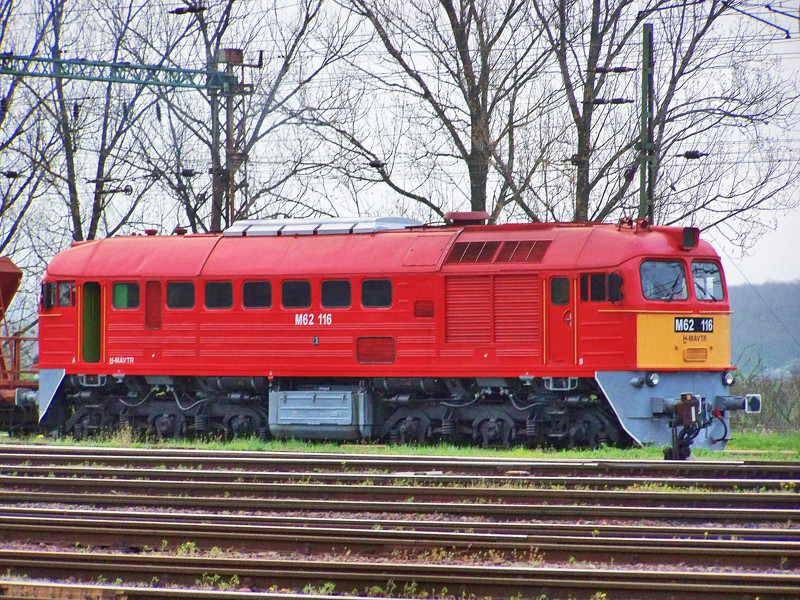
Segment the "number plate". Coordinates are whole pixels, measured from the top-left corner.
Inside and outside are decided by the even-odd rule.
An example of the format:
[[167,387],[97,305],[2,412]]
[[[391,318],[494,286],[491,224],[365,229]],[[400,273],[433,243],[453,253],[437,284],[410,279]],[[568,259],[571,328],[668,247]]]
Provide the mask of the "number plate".
[[681,333],[709,333],[713,332],[714,328],[713,318],[687,317],[675,317],[674,322],[674,331]]

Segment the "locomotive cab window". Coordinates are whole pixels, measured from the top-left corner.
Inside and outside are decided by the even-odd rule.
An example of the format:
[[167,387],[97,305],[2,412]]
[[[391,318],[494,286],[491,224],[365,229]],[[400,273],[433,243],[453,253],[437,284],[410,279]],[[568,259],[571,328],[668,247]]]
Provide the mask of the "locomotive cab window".
[[550,283],[551,303],[555,306],[563,306],[569,304],[570,300],[570,283],[568,278],[560,277],[554,277]]
[[41,305],[44,310],[48,310],[55,307],[71,307],[75,305],[75,282],[71,281],[63,281],[59,282],[53,282],[43,283],[41,290]]
[[716,263],[703,261],[693,261],[691,268],[695,295],[698,300],[703,301],[719,301],[724,300],[724,293],[720,268]]
[[233,304],[233,287],[231,282],[223,281],[213,281],[205,283],[205,307],[209,309],[225,309],[232,308]]
[[388,307],[392,305],[392,286],[391,281],[383,279],[378,280],[366,280],[362,281],[361,290],[361,302],[363,307],[371,308]]
[[118,283],[114,283],[112,289],[112,306],[116,309],[137,309],[140,305],[140,289],[138,283],[131,283],[122,282]]
[[75,305],[75,287],[74,282],[57,282],[58,307],[70,307]]
[[623,297],[621,287],[622,283],[622,279],[619,273],[615,271],[610,273],[585,273],[580,276],[580,294],[582,302],[620,302]]
[[243,307],[247,309],[270,308],[272,304],[272,294],[271,283],[268,281],[246,281],[243,285]]
[[345,280],[328,280],[321,283],[321,303],[323,308],[346,308],[351,306],[351,285],[349,281]]
[[281,303],[284,308],[309,308],[311,305],[311,286],[309,281],[284,281],[281,286]]
[[41,297],[40,302],[42,310],[48,310],[56,306],[56,285],[50,282],[41,284]]
[[590,274],[582,274],[580,278],[580,288],[581,300],[585,302],[589,301],[593,302],[608,301],[607,284],[607,274],[603,273],[592,273]]
[[168,282],[166,289],[166,303],[168,308],[173,309],[190,309],[194,308],[195,302],[195,295],[194,284],[191,282]]
[[640,266],[641,287],[644,297],[649,300],[661,300],[665,301],[684,300],[688,299],[688,290],[683,262],[676,261],[646,260]]

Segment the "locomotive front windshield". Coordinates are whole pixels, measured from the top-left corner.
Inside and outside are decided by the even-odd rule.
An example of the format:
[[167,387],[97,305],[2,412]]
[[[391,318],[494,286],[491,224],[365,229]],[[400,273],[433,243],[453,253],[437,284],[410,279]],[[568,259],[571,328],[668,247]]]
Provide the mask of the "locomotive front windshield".
[[[649,260],[643,262],[640,268],[642,291],[645,298],[651,300],[672,301],[689,299],[688,288],[684,263],[680,261]],[[724,300],[725,295],[720,267],[716,262],[704,261],[692,261],[691,266],[691,274],[694,293],[697,300],[707,302]]]
[[644,297],[649,300],[663,300],[668,301],[688,299],[688,289],[685,270],[682,261],[661,261],[649,260],[642,263],[640,269],[641,284]]
[[722,282],[722,278],[719,266],[713,262],[694,261],[691,268],[695,294],[696,298],[701,301],[719,301],[724,299],[724,292]]

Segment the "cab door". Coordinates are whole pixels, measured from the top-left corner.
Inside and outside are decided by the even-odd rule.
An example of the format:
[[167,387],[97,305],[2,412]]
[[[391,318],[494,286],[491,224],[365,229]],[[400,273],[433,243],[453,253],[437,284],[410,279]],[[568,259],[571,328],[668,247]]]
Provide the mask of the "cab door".
[[101,356],[102,334],[102,309],[101,287],[98,282],[85,282],[82,287],[82,358],[85,363],[95,363],[100,362]]
[[576,319],[575,306],[576,302],[574,281],[572,276],[555,274],[550,278],[547,285],[547,325],[546,364],[553,366],[575,364],[575,333]]

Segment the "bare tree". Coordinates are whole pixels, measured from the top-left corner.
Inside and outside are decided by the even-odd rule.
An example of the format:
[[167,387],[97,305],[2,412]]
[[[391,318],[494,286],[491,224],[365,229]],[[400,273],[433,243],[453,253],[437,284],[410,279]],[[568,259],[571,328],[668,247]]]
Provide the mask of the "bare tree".
[[[466,198],[472,211],[489,211],[496,220],[509,203],[524,212],[528,219],[537,220],[542,210],[534,175],[548,159],[549,144],[535,125],[552,106],[551,89],[536,85],[548,53],[529,11],[530,3],[521,0],[487,3],[474,0],[450,0],[414,2],[357,0],[341,5],[363,19],[383,50],[372,47],[355,61],[349,78],[356,91],[342,95],[339,108],[348,99],[347,111],[316,111],[315,118],[325,142],[334,145],[346,160],[340,164],[347,175],[365,181],[380,182],[439,217]],[[374,122],[369,128],[363,119],[367,113]]]
[[[657,221],[672,223],[689,221],[709,227],[729,218],[736,218],[757,207],[773,207],[785,203],[798,181],[797,169],[768,157],[778,148],[769,141],[763,124],[792,117],[797,88],[786,78],[775,86],[776,67],[764,61],[766,46],[754,28],[721,18],[730,13],[728,1],[677,4],[660,0],[641,2],[622,0],[603,4],[598,0],[561,0],[535,3],[537,15],[555,55],[573,125],[569,139],[573,145],[570,159],[576,170],[575,198],[570,211],[562,210],[563,217],[581,221],[604,220],[616,215],[636,213],[635,174],[640,159],[638,117],[635,107],[609,105],[609,101],[620,102],[638,97],[630,75],[613,73],[613,68],[641,64],[640,33],[644,21],[655,21],[656,49],[656,108],[654,118],[656,157],[654,168],[656,177],[654,211]],[[748,151],[759,150],[765,162],[714,160],[714,165],[675,165],[677,156],[690,158],[705,154],[714,155],[733,144],[745,149],[747,141],[759,140]],[[768,84],[765,75],[771,71],[773,78]]]
[[[59,141],[58,153],[40,165],[54,196],[62,198],[66,208],[67,222],[53,218],[42,224],[47,233],[43,237],[52,239],[55,243],[54,250],[61,246],[61,234],[77,241],[113,234],[127,225],[140,206],[140,201],[148,185],[132,185],[142,174],[139,165],[130,159],[131,132],[141,118],[149,101],[146,85],[125,83],[123,74],[119,82],[73,81],[56,76],[49,80],[44,79],[34,88],[40,118],[49,123]],[[63,0],[52,0],[48,6],[51,17],[46,39],[52,48],[51,57],[56,61],[66,58],[82,58],[103,59],[109,62],[126,62],[130,57],[122,52],[122,42],[128,36],[141,8],[136,9],[134,2],[124,7],[114,3],[90,2],[80,5],[69,3],[69,11]],[[89,29],[99,46],[92,46],[93,52],[90,56],[75,56],[75,48],[85,48],[82,38]],[[86,15],[97,17],[97,21],[87,20]]]
[[[204,67],[211,72],[224,69],[240,81],[221,90],[193,96],[163,91],[164,125],[152,122],[142,130],[144,140],[160,140],[154,151],[140,144],[141,153],[166,189],[176,196],[192,231],[219,231],[231,219],[287,213],[303,210],[303,179],[321,168],[305,158],[315,150],[304,141],[299,127],[313,83],[334,64],[358,47],[349,45],[354,28],[340,12],[328,13],[322,0],[305,0],[288,8],[279,2],[261,4],[258,11],[232,0],[221,0],[194,11],[189,3],[183,15],[175,15],[188,25],[177,50],[170,58],[175,64],[184,64],[199,51],[204,55]],[[225,52],[227,48],[243,49],[243,63],[222,61],[238,54]],[[226,192],[237,197],[229,215],[226,209]],[[152,41],[142,34],[138,46],[146,48]]]
[[[0,253],[10,253],[27,246],[28,242],[19,238],[20,228],[34,201],[46,188],[38,166],[47,163],[54,150],[54,138],[42,124],[23,77],[4,77],[4,84],[0,97],[0,172],[2,184],[0,192]],[[39,6],[20,10],[18,3],[13,0],[0,0],[0,47],[25,54],[36,54],[42,45],[45,31],[49,25],[50,15]],[[24,20],[25,27],[18,26]]]

